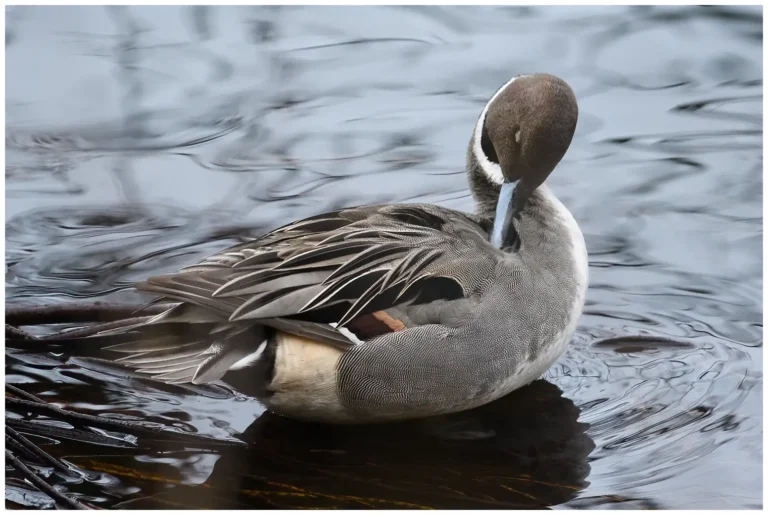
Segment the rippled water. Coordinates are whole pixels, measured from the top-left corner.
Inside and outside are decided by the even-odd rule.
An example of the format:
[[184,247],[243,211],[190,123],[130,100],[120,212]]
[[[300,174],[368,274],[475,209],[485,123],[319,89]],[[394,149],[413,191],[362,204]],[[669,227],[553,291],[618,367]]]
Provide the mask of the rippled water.
[[[45,447],[87,472],[68,490],[99,506],[148,507],[376,506],[753,508],[762,506],[762,8],[709,7],[533,8],[392,7],[232,8],[182,7],[11,7],[6,12],[6,302],[15,305],[91,300],[139,301],[128,286],[151,274],[168,272],[289,220],[344,206],[378,202],[431,202],[469,211],[474,209],[463,172],[464,154],[473,123],[487,98],[513,74],[546,70],[571,83],[580,102],[580,119],[573,145],[549,183],[580,223],[589,249],[591,282],[584,316],[569,351],[540,382],[482,410],[434,425],[352,432],[290,423],[265,414],[252,398],[226,390],[191,392],[124,377],[43,356],[7,359],[6,381],[82,412],[144,418],[219,437],[246,431],[255,444],[249,453],[150,452],[103,450],[65,440]],[[5,496],[13,504],[50,504],[11,476]],[[681,344],[637,342],[630,335],[673,337]]]

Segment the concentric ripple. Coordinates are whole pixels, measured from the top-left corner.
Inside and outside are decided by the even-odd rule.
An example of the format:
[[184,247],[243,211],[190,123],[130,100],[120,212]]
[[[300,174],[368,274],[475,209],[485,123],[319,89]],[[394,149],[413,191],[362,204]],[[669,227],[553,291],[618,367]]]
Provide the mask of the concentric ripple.
[[[762,504],[762,11],[755,6],[513,7],[38,7],[16,6],[6,12],[6,303],[14,305],[90,300],[140,301],[129,286],[151,275],[171,271],[293,219],[353,205],[383,202],[431,202],[471,212],[473,207],[463,170],[468,137],[485,100],[513,74],[546,71],[565,77],[579,97],[580,119],[570,151],[547,182],[580,223],[590,255],[590,290],[574,344],[541,382],[477,413],[422,426],[354,432],[307,427],[275,419],[248,395],[248,375],[212,389],[163,387],[94,363],[47,355],[6,357],[6,380],[59,404],[91,414],[150,422],[221,438],[244,433],[254,444],[248,454],[134,452],[118,446],[97,449],[77,439],[45,440],[46,451],[71,459],[83,476],[58,485],[101,507],[228,507],[465,507],[760,508]],[[51,507],[51,502],[9,472],[5,500],[10,507]]]

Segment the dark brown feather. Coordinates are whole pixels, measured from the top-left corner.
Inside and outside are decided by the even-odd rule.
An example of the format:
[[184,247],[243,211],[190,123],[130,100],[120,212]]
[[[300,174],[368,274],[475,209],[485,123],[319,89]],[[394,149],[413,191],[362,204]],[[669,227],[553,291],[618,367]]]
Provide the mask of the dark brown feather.
[[[449,265],[455,262],[471,262],[477,278],[483,276],[482,269],[490,271],[495,261],[495,251],[487,241],[486,230],[465,214],[431,205],[412,204],[407,205],[364,206],[319,215],[287,225],[251,242],[243,243],[212,256],[187,271],[153,278],[139,285],[142,290],[210,310],[232,322],[289,317],[315,323],[338,323],[352,327],[356,318],[381,310],[418,301],[424,278],[445,277],[460,285],[460,290],[468,294],[477,287],[472,278],[456,275]],[[442,294],[438,291],[425,297],[432,299]]]

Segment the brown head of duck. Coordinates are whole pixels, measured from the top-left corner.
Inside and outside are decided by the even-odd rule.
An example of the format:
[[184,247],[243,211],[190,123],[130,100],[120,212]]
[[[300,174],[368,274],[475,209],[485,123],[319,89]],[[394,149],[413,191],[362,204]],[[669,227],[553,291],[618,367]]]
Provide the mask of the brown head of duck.
[[568,84],[553,75],[545,74],[516,76],[499,89],[485,106],[474,128],[467,155],[467,168],[471,188],[480,217],[495,221],[490,240],[498,247],[504,248],[514,244],[515,237],[512,220],[521,215],[531,194],[544,182],[566,153],[574,134],[578,117],[578,107],[574,93]]

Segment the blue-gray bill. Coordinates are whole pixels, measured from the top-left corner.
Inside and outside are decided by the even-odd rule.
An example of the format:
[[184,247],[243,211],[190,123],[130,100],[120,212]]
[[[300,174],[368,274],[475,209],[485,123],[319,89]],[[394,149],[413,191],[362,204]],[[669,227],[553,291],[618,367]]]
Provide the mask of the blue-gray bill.
[[502,185],[497,204],[494,224],[491,236],[491,243],[497,248],[503,248],[509,246],[513,243],[515,236],[512,221],[515,214],[513,206],[513,201],[514,193],[517,182],[505,182]]

